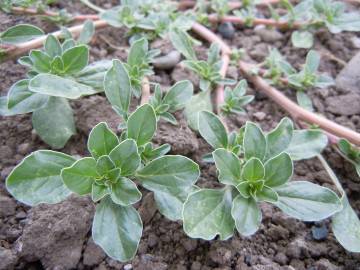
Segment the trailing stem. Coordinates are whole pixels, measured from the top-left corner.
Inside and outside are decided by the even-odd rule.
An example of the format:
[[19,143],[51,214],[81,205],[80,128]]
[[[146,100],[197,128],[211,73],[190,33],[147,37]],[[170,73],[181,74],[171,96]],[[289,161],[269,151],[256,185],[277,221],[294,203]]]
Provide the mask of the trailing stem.
[[140,104],[142,105],[148,103],[150,98],[150,85],[149,81],[147,77],[144,77],[143,81],[142,82],[142,89],[141,100]]

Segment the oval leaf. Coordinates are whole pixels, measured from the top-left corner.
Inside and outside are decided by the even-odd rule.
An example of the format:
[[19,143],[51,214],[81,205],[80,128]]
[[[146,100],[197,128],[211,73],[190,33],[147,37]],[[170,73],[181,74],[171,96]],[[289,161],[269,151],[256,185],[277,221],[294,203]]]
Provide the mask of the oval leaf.
[[101,156],[105,155],[109,155],[112,150],[119,144],[119,141],[115,133],[108,127],[107,123],[103,122],[97,124],[91,131],[89,135],[87,146],[89,151],[94,158],[97,159]]
[[85,45],[80,45],[71,48],[67,50],[62,54],[62,58],[64,65],[63,71],[67,74],[72,74],[80,71],[87,66],[89,59],[89,50],[87,46]]
[[241,167],[239,158],[233,153],[228,151],[224,149],[218,149],[213,152],[213,156],[216,166],[216,167],[219,172],[219,181],[224,184],[233,185],[238,185],[241,180],[240,174],[241,172]]
[[122,177],[116,181],[116,183],[111,186],[111,199],[112,199],[114,203],[124,206],[127,206],[133,204],[137,202],[141,199],[142,194],[141,193],[138,189],[135,183],[129,179]]
[[253,157],[263,160],[265,156],[266,150],[266,140],[264,135],[261,129],[255,124],[251,122],[247,122],[245,127],[244,140],[243,145],[246,159],[249,159]]
[[199,112],[199,118],[198,122],[199,128],[199,132],[204,139],[215,149],[220,148],[227,148],[228,142],[228,138],[226,130],[220,119],[214,114],[208,111],[203,111]]
[[265,163],[265,185],[272,187],[279,186],[286,183],[291,177],[293,173],[293,163],[290,157],[287,153],[281,153],[280,155],[276,156],[269,160]]
[[185,106],[185,108],[184,113],[190,127],[194,130],[198,130],[198,116],[199,112],[204,111],[212,111],[212,106],[210,94],[210,91],[202,92],[204,91],[192,96],[190,100]]
[[44,35],[44,32],[39,28],[35,26],[27,24],[19,24],[9,28],[5,31],[0,34],[0,41],[4,43],[11,44],[16,44],[28,41],[40,36]]
[[185,105],[191,98],[193,94],[193,85],[190,81],[186,80],[178,82],[169,89],[166,94],[163,100],[163,104],[167,104],[170,106],[169,110],[170,112],[174,112],[178,110],[183,108]]
[[111,159],[118,168],[120,168],[121,172],[121,176],[129,176],[133,174],[139,166],[141,161],[137,146],[135,141],[131,139],[127,139],[122,142],[111,151],[109,155]]
[[255,158],[252,158],[246,162],[242,170],[241,176],[242,180],[247,181],[253,182],[259,180],[263,179],[265,174],[265,170],[263,165],[261,161],[259,159]]

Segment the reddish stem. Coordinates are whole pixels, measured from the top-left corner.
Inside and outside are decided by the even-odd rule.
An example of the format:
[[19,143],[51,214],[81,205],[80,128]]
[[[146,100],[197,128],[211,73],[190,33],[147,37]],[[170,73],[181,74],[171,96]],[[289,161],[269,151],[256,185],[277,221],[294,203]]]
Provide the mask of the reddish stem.
[[142,91],[140,104],[142,105],[149,102],[150,96],[150,86],[149,81],[147,77],[144,77],[143,81],[142,82]]

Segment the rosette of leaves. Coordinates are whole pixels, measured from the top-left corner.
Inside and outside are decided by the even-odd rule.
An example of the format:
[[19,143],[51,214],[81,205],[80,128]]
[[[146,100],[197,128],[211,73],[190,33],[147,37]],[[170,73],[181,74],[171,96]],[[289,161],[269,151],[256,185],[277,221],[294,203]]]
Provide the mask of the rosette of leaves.
[[290,181],[293,173],[293,160],[312,157],[320,152],[327,143],[327,138],[319,131],[309,130],[293,130],[293,124],[288,118],[284,118],[275,129],[265,134],[256,124],[249,122],[235,135],[228,135],[225,128],[218,117],[208,111],[204,111],[199,114],[199,131],[202,136],[215,150],[212,154],[219,175],[218,180],[225,186],[220,189],[202,189],[190,194],[185,202],[183,212],[183,224],[185,232],[191,237],[209,240],[219,235],[220,239],[225,240],[233,235],[235,226],[240,235],[248,236],[254,234],[260,227],[262,216],[259,202],[267,202],[273,204],[292,217],[306,221],[316,221],[324,219],[341,210],[342,205],[336,193],[327,188],[305,181]]
[[56,2],[58,0],[2,0],[0,3],[0,10],[2,10],[5,12],[11,12],[11,8],[14,7],[20,7],[25,8],[34,7],[38,9],[39,11],[43,10],[48,7],[47,6]]
[[245,80],[241,80],[234,88],[232,91],[229,87],[225,87],[224,96],[224,103],[221,107],[222,112],[226,115],[228,115],[232,113],[235,114],[242,114],[246,112],[243,108],[243,107],[250,103],[254,98],[254,96],[252,95],[244,95],[246,94],[247,86],[247,81]]
[[129,117],[126,123],[127,127],[120,138],[103,122],[95,126],[88,136],[88,149],[91,155],[77,160],[73,157],[59,152],[44,150],[37,151],[29,155],[11,172],[6,181],[7,189],[15,198],[24,203],[32,206],[41,203],[56,203],[66,199],[72,192],[81,196],[90,195],[94,203],[97,203],[92,229],[93,240],[111,257],[117,260],[124,261],[132,259],[136,253],[142,233],[143,225],[139,214],[133,205],[141,200],[142,195],[137,185],[153,192],[159,211],[173,221],[181,218],[182,205],[189,192],[197,189],[194,185],[200,173],[198,165],[187,157],[176,155],[164,155],[170,150],[168,146],[152,149],[150,142],[156,130],[156,117],[155,112],[151,105],[145,104],[135,110]]
[[66,32],[64,33],[65,40],[61,43],[54,35],[48,35],[46,39],[42,50],[32,50],[28,56],[21,57],[18,62],[28,68],[27,78],[17,82],[10,88],[7,97],[1,97],[1,113],[4,115],[14,115],[19,114],[32,113],[32,120],[33,126],[40,138],[53,148],[62,148],[71,136],[76,133],[75,124],[72,110],[70,105],[68,99],[77,99],[83,96],[91,95],[103,91],[102,82],[106,71],[111,63],[110,61],[101,61],[88,65],[89,57],[89,48],[85,43],[89,42],[94,32],[94,27],[92,21],[87,21],[77,41],[72,38],[70,33]]

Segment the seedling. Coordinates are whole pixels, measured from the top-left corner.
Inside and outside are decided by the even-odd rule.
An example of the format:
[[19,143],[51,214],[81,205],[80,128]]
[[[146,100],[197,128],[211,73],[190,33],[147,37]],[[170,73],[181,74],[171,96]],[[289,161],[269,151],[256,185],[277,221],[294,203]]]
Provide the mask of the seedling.
[[92,236],[94,241],[105,251],[107,255],[117,260],[124,261],[132,259],[136,253],[142,233],[143,225],[139,214],[132,205],[141,200],[142,195],[134,181],[153,193],[160,212],[173,221],[181,218],[182,205],[189,192],[197,188],[194,185],[200,173],[198,165],[188,158],[177,155],[165,155],[169,149],[168,144],[152,150],[151,141],[156,129],[156,115],[153,107],[145,103],[130,115],[126,123],[127,128],[120,140],[115,133],[103,122],[95,126],[88,137],[88,149],[91,155],[77,160],[73,157],[63,153],[46,150],[37,151],[29,155],[11,172],[6,181],[6,185],[9,192],[20,201],[31,206],[41,203],[57,203],[63,200],[73,193],[83,196],[89,194],[95,203],[101,201],[97,205],[92,228]]
[[293,124],[288,118],[284,118],[275,129],[268,133],[264,133],[256,124],[249,122],[235,135],[228,135],[225,128],[218,117],[208,111],[204,111],[199,114],[199,131],[202,136],[215,150],[212,154],[219,174],[219,181],[225,186],[220,189],[202,189],[190,194],[184,205],[183,214],[184,230],[191,237],[209,240],[218,235],[222,241],[232,236],[235,227],[240,234],[247,236],[254,234],[259,228],[262,217],[259,202],[267,202],[273,204],[289,215],[298,219],[308,221],[318,221],[328,217],[341,210],[342,205],[337,195],[331,190],[307,181],[289,181],[293,173],[293,160],[308,158],[317,154],[324,148],[327,142],[326,137],[320,131],[293,130]]
[[2,10],[5,12],[10,12],[12,7],[19,7],[24,8],[35,7],[39,10],[44,10],[48,5],[53,3],[57,1],[55,0],[2,0],[0,4],[0,10]]
[[247,84],[246,80],[242,80],[236,85],[234,89],[229,89],[231,88],[227,87],[226,86],[224,94],[225,96],[224,100],[224,104],[221,107],[222,112],[226,115],[233,113],[234,114],[242,114],[246,111],[242,108],[249,103],[254,99],[254,96],[250,95],[245,95],[247,88]]

